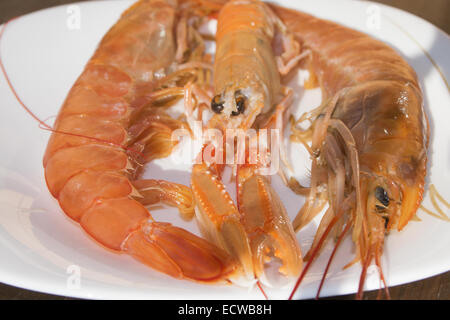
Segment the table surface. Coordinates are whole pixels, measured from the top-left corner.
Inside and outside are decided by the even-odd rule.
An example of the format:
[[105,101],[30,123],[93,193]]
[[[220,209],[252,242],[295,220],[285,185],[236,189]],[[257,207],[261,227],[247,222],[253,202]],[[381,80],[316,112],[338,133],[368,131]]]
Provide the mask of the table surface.
[[[390,288],[391,299],[429,299],[450,300],[450,271],[427,279],[411,283]],[[389,5],[410,12],[427,20],[449,34],[450,32],[450,0],[373,0],[373,2],[377,2]],[[80,1],[68,0],[0,0],[0,24],[14,17],[45,8]],[[22,289],[0,283],[0,299],[72,299],[67,297],[51,295]],[[364,299],[376,299],[378,294],[376,290],[364,294]],[[353,299],[355,295],[345,295],[347,296],[331,297],[326,299]]]

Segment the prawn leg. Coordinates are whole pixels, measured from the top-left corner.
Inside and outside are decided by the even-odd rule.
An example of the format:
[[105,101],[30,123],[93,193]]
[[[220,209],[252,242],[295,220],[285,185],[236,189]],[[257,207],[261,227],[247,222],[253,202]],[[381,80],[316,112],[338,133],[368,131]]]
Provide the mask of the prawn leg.
[[241,221],[241,216],[238,209],[226,189],[217,172],[212,168],[203,163],[192,166],[191,186],[196,203],[196,217],[203,235],[213,243],[225,250],[240,263],[241,269],[240,273],[236,275],[235,281],[246,286],[250,285],[254,283],[254,275],[252,253],[246,231]]
[[[238,187],[238,201],[242,221],[248,236],[253,259],[253,263],[256,277],[264,284],[268,286],[277,286],[285,284],[294,277],[298,276],[302,269],[303,264],[299,245],[285,208],[283,204],[271,185],[270,180],[267,176],[259,174],[257,168],[253,165],[244,165],[239,166],[237,179]],[[273,269],[275,266],[275,273]]]

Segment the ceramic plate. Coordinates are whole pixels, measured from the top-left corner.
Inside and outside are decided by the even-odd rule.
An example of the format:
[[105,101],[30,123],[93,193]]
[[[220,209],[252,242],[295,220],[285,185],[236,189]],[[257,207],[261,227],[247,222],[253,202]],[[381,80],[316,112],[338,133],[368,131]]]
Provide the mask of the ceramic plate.
[[[105,299],[263,299],[262,294],[256,289],[248,289],[229,285],[209,286],[176,280],[152,270],[125,255],[114,254],[97,245],[74,223],[65,216],[45,185],[42,158],[50,133],[38,127],[37,122],[26,113],[9,89],[4,77],[0,75],[0,281],[14,286],[54,294],[76,297]],[[8,24],[0,44],[3,61],[12,82],[23,101],[40,118],[52,122],[69,90],[95,49],[100,39],[132,1],[94,1],[47,9],[24,16]],[[450,199],[450,100],[448,86],[444,79],[449,76],[450,69],[448,56],[450,41],[447,35],[424,20],[399,10],[365,1],[285,1],[276,2],[337,22],[369,34],[388,43],[399,51],[417,72],[424,94],[426,110],[430,118],[432,136],[430,146],[428,184],[433,183],[446,199]],[[450,270],[450,224],[419,211],[420,222],[413,221],[400,233],[393,232],[386,241],[383,263],[388,284],[392,286],[422,279]],[[351,242],[348,238],[339,250],[322,293],[323,296],[346,294],[356,292],[361,268],[358,264],[342,271],[343,266],[351,260],[354,254]],[[149,165],[146,176],[189,184],[189,166],[180,165],[163,158]],[[314,296],[326,261],[331,250],[329,245],[313,266],[297,294],[296,298],[309,298]],[[304,92],[300,85],[306,75],[301,72],[294,85],[298,85],[293,111],[298,114],[321,103],[319,89]],[[282,184],[278,177],[273,177],[273,183],[292,219],[305,200],[294,194]],[[296,159],[296,174],[302,182],[307,180],[308,157],[300,145],[289,146],[290,157]],[[182,221],[173,209],[154,211],[155,218],[181,226],[198,234],[196,223]],[[297,235],[304,253],[310,245],[318,220],[314,221]],[[270,298],[287,299],[293,282],[283,289],[266,289]],[[378,289],[380,283],[375,269],[370,267],[365,289]],[[424,202],[425,206],[432,207],[427,193]]]

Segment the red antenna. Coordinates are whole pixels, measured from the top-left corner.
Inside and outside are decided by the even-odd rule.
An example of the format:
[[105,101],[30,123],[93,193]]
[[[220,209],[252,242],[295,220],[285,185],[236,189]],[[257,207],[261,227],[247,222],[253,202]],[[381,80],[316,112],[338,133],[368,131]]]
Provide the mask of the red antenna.
[[323,244],[329,233],[338,220],[339,220],[344,213],[343,209],[338,215],[334,217],[319,240],[315,248],[311,251],[311,255],[309,260],[307,264],[303,270],[294,287],[288,299],[291,300],[305,276]]
[[346,226],[340,235],[331,254],[329,259],[325,270],[320,283],[316,296],[316,299],[318,299],[325,280],[330,266],[333,259],[343,239],[350,228],[351,224],[349,223],[348,222]]
[[[145,156],[140,152],[132,149],[132,148],[109,141],[105,140],[78,134],[57,130],[52,127],[43,121],[33,113],[29,107],[27,107],[15,89],[12,83],[4,65],[2,58],[0,53],[0,67],[9,87],[11,91],[14,95],[16,99],[27,113],[34,119],[39,123],[39,128],[55,133],[68,135],[88,139],[107,144],[127,150],[137,154],[141,156]],[[11,19],[4,23],[3,27],[0,31],[0,44],[3,37],[6,28],[9,23],[19,18],[20,16]]]
[[256,283],[259,289],[264,296],[266,300],[270,300],[269,299],[267,295],[262,287],[260,282],[259,281],[258,279]]

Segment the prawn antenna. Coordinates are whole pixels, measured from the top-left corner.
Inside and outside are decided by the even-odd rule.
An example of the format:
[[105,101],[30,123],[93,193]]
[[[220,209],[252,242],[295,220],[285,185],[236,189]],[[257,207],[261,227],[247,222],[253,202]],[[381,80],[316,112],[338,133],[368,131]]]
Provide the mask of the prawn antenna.
[[259,289],[265,298],[266,300],[270,300],[269,299],[262,286],[259,280],[256,283]]
[[[108,144],[112,146],[119,147],[123,149],[139,155],[140,156],[145,156],[140,152],[138,151],[123,145],[117,144],[110,141],[105,140],[78,134],[57,130],[52,127],[38,117],[23,101],[20,97],[13,85],[4,65],[0,51],[0,68],[11,91],[19,103],[28,114],[34,119],[38,122],[40,129],[46,130],[55,133],[68,135],[81,138],[89,139],[98,142]],[[11,19],[4,23],[4,24],[0,31],[0,45],[6,28],[9,23],[21,17],[19,16]]]
[[320,293],[327,275],[329,268],[337,250],[342,242],[343,239],[350,228],[351,224],[347,223],[344,229],[340,235],[330,256],[319,286],[316,296],[316,299],[319,299]]
[[318,242],[316,246],[311,252],[310,258],[298,279],[288,299],[291,300],[305,276],[323,244],[329,233],[339,219],[341,218],[345,211],[343,209],[339,214],[335,216],[328,226]]

